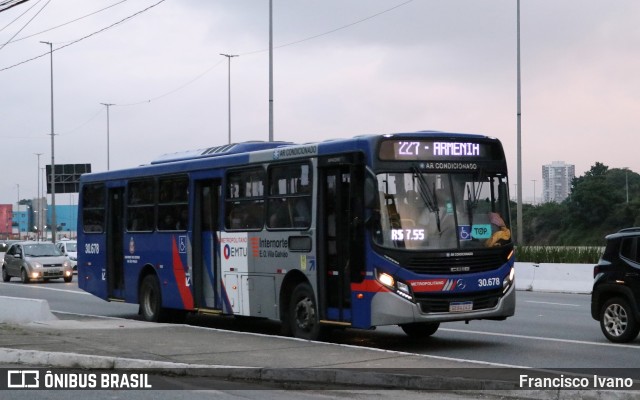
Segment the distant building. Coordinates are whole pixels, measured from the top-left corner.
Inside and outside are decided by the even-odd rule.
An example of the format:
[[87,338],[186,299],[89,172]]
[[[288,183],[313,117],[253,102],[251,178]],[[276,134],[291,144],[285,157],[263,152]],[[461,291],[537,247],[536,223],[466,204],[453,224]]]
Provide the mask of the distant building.
[[8,204],[0,205],[0,238],[5,239],[9,238],[12,232],[13,227],[12,218],[13,217],[12,212],[12,205]]
[[[78,209],[77,205],[56,205],[56,222],[58,226],[57,237],[59,238],[69,238],[75,239],[77,235],[77,219]],[[51,212],[47,212],[48,221],[52,220]]]
[[542,169],[543,187],[543,202],[561,202],[569,196],[571,188],[571,183],[575,175],[575,166],[571,164],[567,164],[562,161],[553,161],[552,164],[547,165],[543,165]]
[[[12,238],[29,239],[51,239],[51,227],[50,222],[52,219],[51,207],[47,204],[46,198],[24,200],[15,212],[12,205],[0,205],[0,239]],[[77,205],[56,205],[57,239],[68,238],[75,239],[77,235],[77,215],[78,209]],[[19,210],[21,206],[25,206],[23,210]]]

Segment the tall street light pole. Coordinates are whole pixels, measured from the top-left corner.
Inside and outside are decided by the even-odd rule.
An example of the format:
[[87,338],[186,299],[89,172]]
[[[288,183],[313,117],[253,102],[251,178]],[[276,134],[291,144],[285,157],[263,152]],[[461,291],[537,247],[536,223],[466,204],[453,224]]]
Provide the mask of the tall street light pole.
[[521,77],[520,54],[520,0],[518,0],[517,3],[517,180],[518,184],[517,191],[517,241],[518,245],[524,245],[523,231],[522,190],[522,167],[521,134]]
[[54,148],[55,150],[54,141],[54,103],[53,80],[53,58],[52,43],[50,42],[41,41],[41,43],[49,45],[50,49],[50,53],[51,95],[51,206],[52,210],[51,217],[51,222],[52,242],[56,243],[56,230],[57,226],[56,221],[55,187],[55,155]]
[[533,184],[533,205],[536,205],[536,179],[532,180]]
[[228,61],[228,143],[231,144],[231,70],[230,66],[231,58],[234,57],[238,57],[238,55],[220,53],[221,56],[227,57]]
[[269,142],[272,142],[274,139],[274,124],[273,107],[274,103],[273,94],[273,40],[272,17],[272,0],[269,0]]
[[101,104],[105,106],[106,106],[107,116],[107,170],[110,170],[110,123],[109,108],[114,105],[116,104],[108,103],[99,103]]
[[40,230],[40,204],[41,206],[40,189],[41,185],[40,184],[40,157],[43,153],[34,153],[37,157],[37,207],[35,211],[32,204],[32,211],[36,217],[36,238],[38,238]]

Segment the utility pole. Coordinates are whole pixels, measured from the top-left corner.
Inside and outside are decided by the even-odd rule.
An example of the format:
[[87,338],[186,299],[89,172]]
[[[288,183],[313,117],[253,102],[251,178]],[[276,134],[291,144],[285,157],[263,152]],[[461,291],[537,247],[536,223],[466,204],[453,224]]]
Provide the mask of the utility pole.
[[43,153],[34,153],[37,157],[37,210],[33,210],[33,203],[32,206],[32,211],[36,216],[36,226],[35,224],[36,232],[36,240],[38,240],[41,228],[41,200],[40,195],[41,197],[40,191],[41,187],[40,182],[41,177],[40,168],[40,157]]
[[56,243],[56,231],[57,227],[56,220],[55,188],[55,165],[54,124],[54,103],[53,80],[53,58],[52,43],[50,42],[41,41],[41,43],[50,45],[50,69],[51,79],[50,77],[51,85],[51,209],[51,222],[52,242]]
[[116,104],[108,103],[99,103],[101,104],[105,106],[106,106],[107,114],[107,169],[109,172],[110,168],[110,121],[109,108],[114,105]]
[[231,70],[230,66],[231,58],[234,57],[238,57],[238,55],[220,53],[220,55],[227,57],[228,61],[228,144],[231,144]]
[[269,142],[274,141],[274,123],[273,108],[274,104],[273,95],[273,40],[272,17],[272,0],[269,0]]
[[520,0],[517,0],[517,180],[518,184],[517,189],[517,244],[521,246],[524,245],[523,230],[522,191],[522,154],[521,131],[521,76],[520,53]]
[[533,201],[533,205],[536,205],[536,180],[534,180],[536,179],[532,180],[533,184],[533,192],[534,196]]

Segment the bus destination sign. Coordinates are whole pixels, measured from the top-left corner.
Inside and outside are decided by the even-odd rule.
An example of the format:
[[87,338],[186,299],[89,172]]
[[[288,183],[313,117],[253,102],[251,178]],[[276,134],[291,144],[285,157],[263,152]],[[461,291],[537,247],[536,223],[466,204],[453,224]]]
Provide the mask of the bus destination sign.
[[486,143],[436,140],[388,140],[381,143],[379,154],[381,160],[413,160],[460,159],[472,160],[491,159],[491,145]]

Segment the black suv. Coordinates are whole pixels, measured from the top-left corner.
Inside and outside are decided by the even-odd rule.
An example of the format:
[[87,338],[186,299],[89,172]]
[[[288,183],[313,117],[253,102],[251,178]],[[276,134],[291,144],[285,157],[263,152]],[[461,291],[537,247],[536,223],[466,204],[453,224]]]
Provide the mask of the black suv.
[[591,304],[591,315],[595,320],[599,320],[602,331],[608,340],[619,343],[632,341],[636,338],[640,330],[640,227],[623,229],[616,233],[606,236],[606,247],[604,253],[598,263],[594,268],[594,283]]

